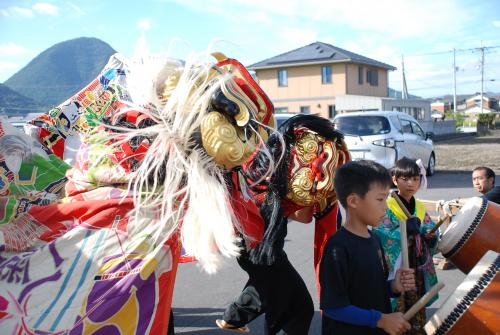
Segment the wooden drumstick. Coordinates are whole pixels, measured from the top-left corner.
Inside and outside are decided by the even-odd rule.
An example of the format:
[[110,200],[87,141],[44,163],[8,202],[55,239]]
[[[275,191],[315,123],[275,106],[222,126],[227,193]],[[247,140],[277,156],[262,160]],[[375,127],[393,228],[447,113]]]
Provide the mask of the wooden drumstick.
[[397,192],[393,191],[392,190],[391,195],[396,201],[404,213],[407,217],[408,218],[410,218],[414,216],[410,213],[409,212],[405,205],[403,204]]
[[404,224],[400,224],[400,245],[401,249],[402,267],[404,269],[409,269],[409,262],[408,247],[407,230],[406,223],[402,223]]
[[422,308],[424,308],[429,301],[445,286],[443,282],[439,282],[435,285],[423,296],[403,315],[404,319],[408,321],[412,319]]
[[[402,268],[407,269],[409,268],[408,244],[407,235],[407,230],[406,223],[402,223],[404,224],[400,224],[400,246],[401,250]],[[391,195],[396,201],[400,207],[405,213],[408,219],[409,217],[410,219],[411,215],[408,211],[405,206],[401,201],[397,193],[393,191]]]
[[428,235],[430,235],[437,231],[442,224],[450,217],[449,215],[445,215],[445,216],[439,218],[438,222],[436,224],[427,234]]

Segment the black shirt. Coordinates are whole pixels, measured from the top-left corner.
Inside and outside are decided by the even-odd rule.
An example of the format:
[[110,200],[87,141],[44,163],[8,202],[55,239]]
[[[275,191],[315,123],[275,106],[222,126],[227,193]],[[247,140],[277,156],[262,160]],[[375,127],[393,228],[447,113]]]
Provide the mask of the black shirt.
[[[385,262],[380,242],[377,236],[370,232],[370,238],[365,238],[354,234],[342,227],[338,232],[331,237],[326,244],[320,268],[320,282],[321,288],[320,309],[337,308],[352,305],[360,308],[377,310],[383,313],[391,313],[391,309],[387,282],[388,268]],[[381,329],[358,326],[336,321],[323,315],[322,326],[322,335],[329,335],[337,334],[341,335],[386,334]]]
[[500,204],[500,186],[495,186],[495,187],[483,196],[487,199],[487,200],[495,203]]

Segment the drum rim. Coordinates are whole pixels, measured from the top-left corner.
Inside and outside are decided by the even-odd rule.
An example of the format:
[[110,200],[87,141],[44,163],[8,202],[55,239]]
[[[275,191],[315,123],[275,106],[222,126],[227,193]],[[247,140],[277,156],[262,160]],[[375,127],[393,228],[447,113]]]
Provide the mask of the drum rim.
[[[500,253],[494,252],[490,250],[482,257],[478,264],[482,262],[482,260],[491,257],[491,253],[496,254],[495,258],[493,261],[470,289],[463,296],[451,311],[447,313],[446,317],[443,320],[438,326],[433,327],[435,330],[430,334],[435,335],[443,335],[448,332],[462,316],[465,312],[475,301],[493,280],[500,270]],[[453,296],[453,292],[448,299],[443,304],[440,309],[444,307]],[[462,283],[466,283],[470,276],[467,276]],[[427,324],[431,323],[432,317],[425,326],[427,332]],[[437,315],[438,310],[433,317]]]
[[448,252],[443,252],[443,256],[446,258],[449,258],[456,254],[467,242],[479,225],[483,218],[486,213],[488,205],[488,201],[485,197],[481,197],[482,201],[481,206],[478,213],[473,221],[462,236]]

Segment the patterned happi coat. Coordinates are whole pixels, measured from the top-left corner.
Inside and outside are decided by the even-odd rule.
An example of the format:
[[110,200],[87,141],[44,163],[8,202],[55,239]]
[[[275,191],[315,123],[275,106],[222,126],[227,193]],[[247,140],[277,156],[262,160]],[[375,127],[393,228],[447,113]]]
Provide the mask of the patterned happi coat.
[[[11,126],[6,119],[0,118],[0,330],[5,334],[167,334],[173,287],[180,251],[177,234],[165,241],[146,221],[135,220],[129,213],[134,207],[132,195],[127,192],[128,176],[121,153],[110,153],[102,141],[102,132],[94,131],[98,122],[128,103],[124,67],[119,58],[112,57],[107,66],[94,81],[67,101],[32,122],[26,130],[29,135]],[[90,164],[103,155],[98,164]]]
[[[400,232],[399,228],[401,224],[406,222],[406,216],[394,198],[390,197],[387,199],[388,208],[386,212],[386,217],[378,227],[372,230],[380,239],[383,247],[390,272],[389,277],[393,276],[395,272],[401,265]],[[432,255],[437,252],[437,243],[433,242],[431,246],[426,242],[427,246],[417,244],[416,248],[419,255],[419,264],[417,271],[421,273],[422,280],[419,284],[417,277],[417,285],[421,285],[422,292],[427,292],[431,287],[437,283],[437,277],[432,259]],[[426,211],[424,206],[419,200],[415,199],[415,212],[411,213],[420,219],[421,225],[419,229],[422,236],[432,229],[435,225]],[[397,304],[397,299],[391,299],[394,311]],[[437,294],[429,303],[428,306],[438,299]]]

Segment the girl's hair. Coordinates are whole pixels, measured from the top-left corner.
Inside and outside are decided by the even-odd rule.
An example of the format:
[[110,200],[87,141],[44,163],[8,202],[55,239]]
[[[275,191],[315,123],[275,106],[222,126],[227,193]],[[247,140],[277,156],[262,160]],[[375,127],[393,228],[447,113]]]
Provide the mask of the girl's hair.
[[416,160],[405,157],[403,157],[397,161],[391,171],[392,176],[396,178],[405,177],[410,177],[421,176],[419,167],[416,162]]

